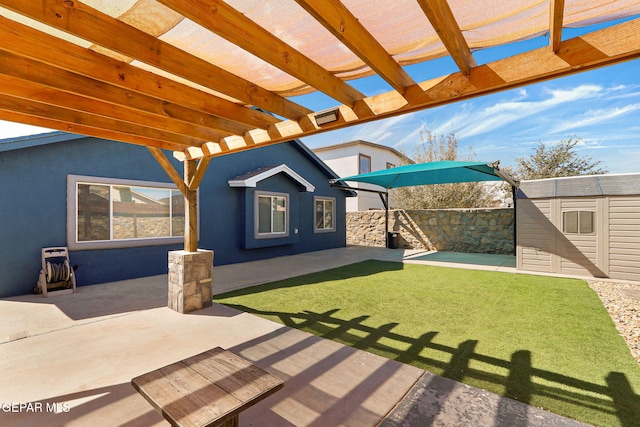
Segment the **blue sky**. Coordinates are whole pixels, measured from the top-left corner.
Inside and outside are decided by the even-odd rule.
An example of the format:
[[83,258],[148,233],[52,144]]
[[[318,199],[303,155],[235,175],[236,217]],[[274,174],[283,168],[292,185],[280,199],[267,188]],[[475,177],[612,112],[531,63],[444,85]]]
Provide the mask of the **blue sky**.
[[[460,158],[466,158],[470,146],[479,162],[500,160],[502,166],[513,166],[516,158],[530,155],[540,141],[550,144],[569,138],[582,139],[577,148],[578,154],[602,161],[602,166],[611,173],[640,172],[640,60],[635,60],[570,76],[392,118],[303,138],[304,143],[313,148],[360,139],[398,148],[402,146],[409,152],[412,146],[420,140],[419,132],[422,126],[441,136],[452,131],[458,136]],[[478,65],[516,54],[524,50],[546,45],[549,41],[545,36],[525,42],[474,52]],[[417,82],[457,71],[452,61],[447,57],[425,64],[409,66],[407,70]],[[40,133],[48,130],[0,121],[0,138],[8,138],[27,134]],[[349,82],[369,96],[391,90],[381,79],[375,77]],[[335,102],[320,94],[300,96],[296,101],[316,111],[335,106]],[[565,38],[572,37],[591,29],[564,30]]]
[[[539,83],[384,120],[303,138],[303,142],[312,148],[360,139],[398,148],[403,147],[410,154],[412,146],[420,141],[419,130],[424,127],[438,135],[445,135],[453,131],[459,140],[459,157],[464,160],[471,149],[479,161],[501,161],[501,166],[515,166],[515,158],[531,155],[540,141],[549,144],[576,137],[582,141],[576,146],[577,154],[601,161],[601,166],[611,173],[640,172],[640,59]],[[474,56],[479,65],[529,50],[548,45],[548,37],[540,37],[527,41],[475,52]],[[409,66],[408,71],[417,82],[458,71],[454,63],[448,57],[420,65]],[[390,90],[382,80],[371,78],[352,83],[368,96]],[[316,110],[330,107],[320,94],[303,96],[298,100]],[[599,28],[564,29],[563,38],[570,38]]]
[[471,146],[477,160],[486,161],[500,160],[503,166],[513,166],[516,158],[530,155],[540,141],[550,144],[569,138],[578,138],[582,140],[576,148],[578,154],[602,161],[602,165],[611,173],[640,172],[640,62],[637,60],[566,77],[388,119],[304,138],[303,142],[313,148],[360,139],[398,148],[402,146],[410,152],[412,145],[420,141],[419,132],[423,126],[441,136],[453,131],[459,139],[459,157],[464,158]]

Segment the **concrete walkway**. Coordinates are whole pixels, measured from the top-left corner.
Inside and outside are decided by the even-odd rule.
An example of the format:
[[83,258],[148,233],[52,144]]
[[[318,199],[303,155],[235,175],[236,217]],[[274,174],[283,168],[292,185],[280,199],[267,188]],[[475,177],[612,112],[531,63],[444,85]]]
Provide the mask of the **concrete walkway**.
[[[518,426],[579,425],[575,422],[505,398],[433,375],[420,369],[358,350],[219,305],[183,316],[167,308],[166,275],[79,288],[78,293],[44,299],[40,296],[30,295],[0,300],[0,426],[143,426],[167,424],[130,385],[131,378],[217,346],[229,349],[284,380],[285,388],[240,415],[240,426],[328,426],[411,426],[444,425],[475,426],[480,425],[509,426],[519,419]],[[214,292],[217,293],[336,267],[368,259],[425,263],[424,252],[355,247],[338,249],[214,268]],[[479,268],[504,269],[509,267],[493,266]]]

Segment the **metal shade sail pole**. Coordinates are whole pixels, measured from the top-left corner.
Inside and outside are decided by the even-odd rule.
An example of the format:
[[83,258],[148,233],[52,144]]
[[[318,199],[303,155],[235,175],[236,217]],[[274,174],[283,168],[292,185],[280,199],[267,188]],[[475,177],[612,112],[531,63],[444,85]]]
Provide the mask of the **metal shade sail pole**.
[[389,248],[389,233],[388,228],[389,218],[389,214],[388,189],[385,193],[384,191],[384,198],[382,192],[378,192],[379,196],[380,197],[385,208],[385,248]]
[[331,186],[335,188],[341,189],[347,191],[361,191],[377,193],[379,196],[385,208],[385,245],[387,248],[389,244],[388,237],[389,208],[389,197],[388,188],[383,191],[375,190],[353,187],[342,184],[337,184],[342,180],[330,180]]

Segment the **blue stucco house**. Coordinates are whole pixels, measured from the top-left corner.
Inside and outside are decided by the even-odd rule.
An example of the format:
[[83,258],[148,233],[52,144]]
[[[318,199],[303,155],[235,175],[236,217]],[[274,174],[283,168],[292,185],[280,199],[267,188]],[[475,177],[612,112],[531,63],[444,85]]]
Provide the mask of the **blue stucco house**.
[[[0,141],[0,270],[0,297],[32,293],[40,268],[41,247],[69,246],[71,263],[79,265],[76,275],[78,286],[167,273],[167,252],[183,248],[184,216],[184,198],[145,147],[59,132]],[[198,191],[199,247],[215,251],[215,265],[228,264],[345,246],[345,198],[352,193],[331,187],[329,180],[338,177],[300,141],[291,141],[213,158]],[[182,171],[182,164],[167,153],[177,171]]]

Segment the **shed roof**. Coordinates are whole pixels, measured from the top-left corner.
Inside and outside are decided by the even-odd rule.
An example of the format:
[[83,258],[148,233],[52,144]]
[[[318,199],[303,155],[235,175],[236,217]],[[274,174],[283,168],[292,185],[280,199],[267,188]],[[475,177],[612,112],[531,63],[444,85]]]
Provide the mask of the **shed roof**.
[[571,177],[553,178],[537,180],[521,181],[517,194],[517,198],[524,199],[575,197],[603,196],[618,195],[640,195],[640,173],[627,174],[595,175]]

